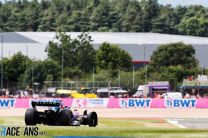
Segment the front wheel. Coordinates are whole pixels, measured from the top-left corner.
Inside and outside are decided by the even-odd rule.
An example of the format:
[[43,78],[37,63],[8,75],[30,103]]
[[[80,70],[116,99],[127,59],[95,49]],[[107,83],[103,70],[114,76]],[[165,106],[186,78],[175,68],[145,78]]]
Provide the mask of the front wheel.
[[98,120],[97,113],[95,112],[90,112],[87,116],[88,123],[89,127],[96,127],[98,124]]

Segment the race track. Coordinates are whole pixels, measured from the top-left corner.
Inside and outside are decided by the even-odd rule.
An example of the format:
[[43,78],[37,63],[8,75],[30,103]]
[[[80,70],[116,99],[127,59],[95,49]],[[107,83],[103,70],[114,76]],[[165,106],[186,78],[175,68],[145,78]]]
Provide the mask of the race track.
[[[155,108],[80,108],[77,110],[81,113],[85,110],[92,111],[96,111],[99,117],[104,118],[208,118],[208,109],[175,109]],[[22,108],[13,108],[9,109],[0,109],[0,116],[24,116],[26,109]]]
[[180,128],[185,128],[200,129],[208,129],[208,118],[181,118],[179,119],[166,119],[167,122],[176,126]]

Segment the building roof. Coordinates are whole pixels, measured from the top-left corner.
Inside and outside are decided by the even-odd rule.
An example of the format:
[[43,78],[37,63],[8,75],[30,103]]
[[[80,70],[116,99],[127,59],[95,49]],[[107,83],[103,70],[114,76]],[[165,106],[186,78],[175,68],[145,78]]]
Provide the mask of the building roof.
[[[208,44],[208,38],[206,37],[197,37],[193,36],[177,35],[166,34],[152,33],[130,33],[110,32],[89,32],[90,36],[92,36],[92,39],[94,44],[98,44],[108,41],[106,42],[117,44],[136,44],[140,45],[145,44],[163,44],[179,42],[183,42],[187,44]],[[21,35],[27,38],[40,43],[47,43],[55,37],[55,32],[17,32],[17,34]],[[73,38],[80,34],[80,32],[69,32],[66,34],[70,34]]]
[[39,43],[37,42],[36,41],[31,39],[28,37],[24,35],[19,34],[19,33],[12,32],[9,32],[5,33],[0,33],[1,37],[3,36],[3,42],[6,43]]

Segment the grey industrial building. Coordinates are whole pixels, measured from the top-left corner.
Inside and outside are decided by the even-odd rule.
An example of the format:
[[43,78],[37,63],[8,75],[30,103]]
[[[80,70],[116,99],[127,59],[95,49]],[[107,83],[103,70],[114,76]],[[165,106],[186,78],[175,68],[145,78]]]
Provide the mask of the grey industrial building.
[[[129,52],[132,57],[134,61],[149,61],[152,54],[155,49],[161,45],[164,44],[179,42],[182,42],[186,44],[192,44],[196,51],[196,57],[199,61],[200,66],[208,67],[208,37],[196,37],[192,36],[174,35],[167,34],[151,33],[127,33],[105,32],[89,32],[92,38],[94,47],[97,49],[102,42],[107,42],[119,45],[123,49]],[[46,46],[47,46],[49,41],[54,39],[56,32],[8,32],[6,33],[0,33],[0,38],[1,46],[3,46],[3,57],[8,57],[12,56],[16,52],[20,51],[24,54],[35,60],[43,60],[47,58],[47,54],[45,51]],[[80,34],[80,32],[68,32],[73,38]]]

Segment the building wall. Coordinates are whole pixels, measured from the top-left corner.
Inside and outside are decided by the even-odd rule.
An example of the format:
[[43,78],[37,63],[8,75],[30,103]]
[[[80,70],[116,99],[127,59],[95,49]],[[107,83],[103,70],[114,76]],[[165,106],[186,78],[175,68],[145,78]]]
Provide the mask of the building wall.
[[[207,62],[208,56],[207,52],[208,50],[208,38],[204,37],[183,36],[181,35],[160,34],[156,33],[112,33],[90,32],[89,34],[91,35],[95,49],[98,49],[100,45],[104,42],[108,42],[110,43],[119,45],[123,49],[129,52],[133,60],[146,61],[150,61],[150,58],[154,50],[155,50],[162,44],[174,43],[178,42],[182,42],[193,45],[196,51],[196,57],[199,61],[200,66],[208,67],[208,60]],[[23,53],[28,54],[30,58],[40,59],[42,60],[47,58],[47,54],[45,51],[47,45],[49,41],[53,40],[55,36],[56,32],[9,32],[11,33],[0,33],[1,36],[3,36],[3,43],[4,51],[3,49],[4,56],[8,57],[19,51]],[[73,38],[77,37],[81,32],[70,32],[66,34],[68,34]],[[27,51],[28,46],[28,53]]]

